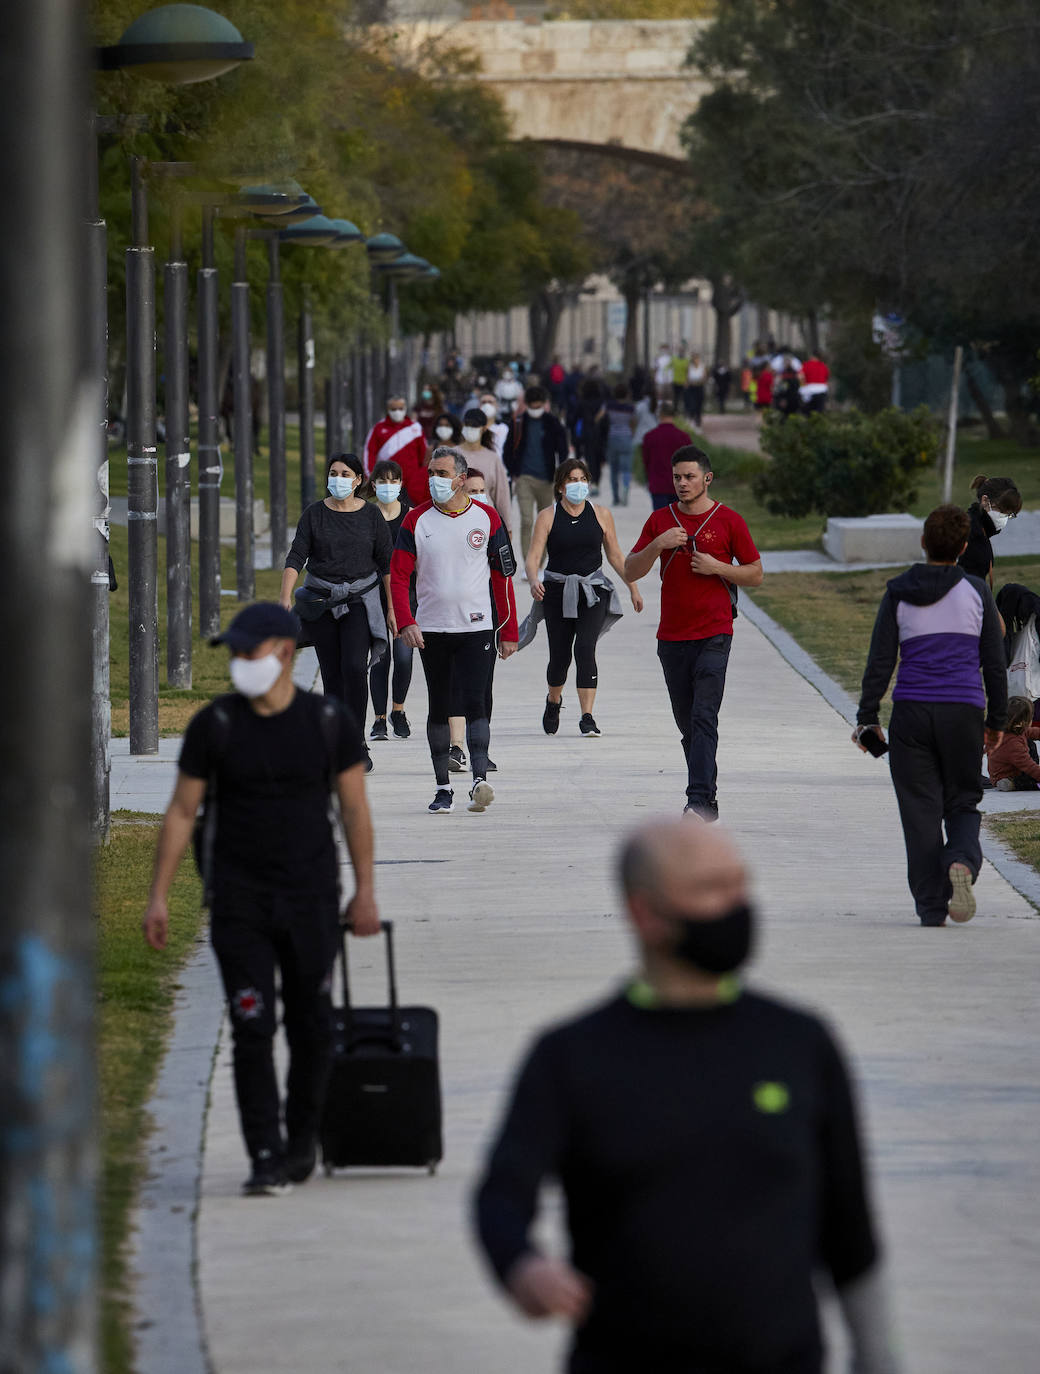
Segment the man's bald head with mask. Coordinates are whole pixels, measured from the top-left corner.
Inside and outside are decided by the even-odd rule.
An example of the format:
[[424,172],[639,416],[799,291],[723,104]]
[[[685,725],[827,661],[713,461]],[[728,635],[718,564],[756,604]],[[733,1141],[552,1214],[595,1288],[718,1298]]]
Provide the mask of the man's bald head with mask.
[[661,999],[671,1001],[709,1001],[718,996],[722,977],[735,971],[749,956],[753,939],[753,916],[748,903],[747,878],[744,865],[730,837],[717,825],[707,826],[686,819],[652,821],[634,833],[623,845],[618,870],[629,918],[642,952],[647,980]]

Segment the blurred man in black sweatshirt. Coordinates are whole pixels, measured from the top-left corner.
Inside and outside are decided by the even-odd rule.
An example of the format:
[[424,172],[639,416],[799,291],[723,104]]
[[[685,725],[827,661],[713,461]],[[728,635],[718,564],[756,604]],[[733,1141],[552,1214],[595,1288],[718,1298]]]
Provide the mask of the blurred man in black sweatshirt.
[[[619,870],[629,918],[641,950],[642,972],[606,1003],[540,1037],[524,1064],[476,1198],[477,1230],[491,1266],[517,1306],[530,1317],[562,1316],[576,1328],[567,1368],[571,1374],[817,1374],[824,1367],[813,1275],[824,1272],[837,1290],[849,1330],[856,1374],[897,1374],[850,1082],[839,1049],[816,1017],[740,987],[735,972],[750,954],[754,924],[742,862],[726,836],[686,821],[658,823],[637,833],[624,847]],[[544,1254],[531,1238],[541,1184],[556,1177],[565,1195],[572,1253],[567,1261]]]

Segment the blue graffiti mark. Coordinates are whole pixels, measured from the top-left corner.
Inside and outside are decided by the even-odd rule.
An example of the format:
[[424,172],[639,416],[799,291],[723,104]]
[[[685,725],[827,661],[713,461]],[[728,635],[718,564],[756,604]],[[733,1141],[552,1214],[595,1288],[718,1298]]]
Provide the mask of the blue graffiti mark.
[[[38,935],[28,933],[15,945],[12,971],[0,983],[0,1014],[17,1022],[16,1058],[10,1082],[25,1108],[0,1121],[0,1151],[23,1162],[25,1245],[22,1256],[29,1312],[46,1327],[56,1315],[90,1297],[96,1249],[91,1155],[85,1139],[91,1125],[91,1041],[86,1032],[89,1015],[89,996],[77,980],[75,966],[55,953]],[[76,1374],[66,1351],[52,1346],[42,1351],[38,1367],[43,1374]],[[46,1099],[47,1088],[54,1086],[57,1074],[61,1090],[52,1106]],[[73,1163],[72,1172],[53,1166],[62,1155]],[[83,1011],[78,1025],[77,1008]]]

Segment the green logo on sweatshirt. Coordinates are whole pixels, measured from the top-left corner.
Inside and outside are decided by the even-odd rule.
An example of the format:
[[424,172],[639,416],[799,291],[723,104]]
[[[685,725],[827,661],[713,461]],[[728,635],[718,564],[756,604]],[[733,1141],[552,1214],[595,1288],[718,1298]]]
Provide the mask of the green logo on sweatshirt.
[[786,1085],[779,1082],[763,1081],[754,1085],[752,1093],[753,1102],[757,1110],[765,1114],[780,1114],[786,1111],[790,1104],[790,1092]]

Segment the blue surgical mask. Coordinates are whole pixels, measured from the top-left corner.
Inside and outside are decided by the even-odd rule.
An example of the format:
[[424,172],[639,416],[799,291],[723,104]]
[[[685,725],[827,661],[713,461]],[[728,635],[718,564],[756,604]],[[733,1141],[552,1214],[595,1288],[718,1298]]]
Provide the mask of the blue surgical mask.
[[573,504],[579,504],[586,500],[589,494],[589,484],[585,481],[576,481],[566,483],[564,489],[564,493],[567,500]]
[[383,504],[388,505],[393,503],[398,499],[401,489],[401,483],[381,482],[375,484],[375,493],[378,501]]
[[327,484],[330,495],[335,499],[340,500],[347,499],[353,494],[355,478],[332,475],[328,479]]
[[429,488],[432,499],[439,504],[448,503],[454,494],[454,479],[432,474],[429,478]]

